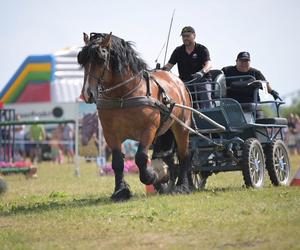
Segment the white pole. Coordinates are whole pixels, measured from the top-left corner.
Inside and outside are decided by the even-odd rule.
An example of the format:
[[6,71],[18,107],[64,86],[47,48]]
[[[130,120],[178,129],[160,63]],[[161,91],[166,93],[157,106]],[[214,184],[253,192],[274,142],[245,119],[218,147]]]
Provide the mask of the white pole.
[[79,107],[80,103],[76,103],[75,127],[75,153],[74,170],[74,175],[78,177],[80,176],[80,169],[79,148]]

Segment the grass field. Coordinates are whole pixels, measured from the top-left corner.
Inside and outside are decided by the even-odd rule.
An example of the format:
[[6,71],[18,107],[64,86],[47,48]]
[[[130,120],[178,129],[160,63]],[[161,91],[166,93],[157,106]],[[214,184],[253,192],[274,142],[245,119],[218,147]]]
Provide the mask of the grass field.
[[[166,196],[145,196],[145,188],[139,181],[136,175],[126,176],[134,195],[130,202],[120,203],[112,203],[109,198],[113,189],[114,180],[111,176],[97,176],[96,166],[92,163],[88,164],[81,164],[81,177],[74,177],[73,165],[55,165],[48,163],[38,165],[38,179],[26,179],[21,175],[4,177],[9,187],[8,192],[0,197],[0,249],[135,249],[300,249],[300,187],[273,187],[268,180],[262,190],[245,189],[242,176],[239,172],[217,174],[209,178],[206,190],[188,195]],[[293,176],[300,165],[300,157],[292,157]]]

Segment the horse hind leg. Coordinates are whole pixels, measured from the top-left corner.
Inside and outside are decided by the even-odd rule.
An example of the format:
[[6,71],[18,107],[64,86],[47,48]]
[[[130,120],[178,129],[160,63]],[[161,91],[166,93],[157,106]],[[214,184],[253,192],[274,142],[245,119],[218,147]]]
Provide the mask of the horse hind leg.
[[120,149],[116,149],[112,151],[112,167],[114,171],[115,177],[115,188],[114,192],[111,197],[111,201],[112,200],[116,202],[123,201],[130,199],[132,195],[128,184],[125,182],[124,177],[123,170],[124,172],[124,162],[122,153]]
[[191,192],[189,186],[189,180],[188,176],[190,168],[189,145],[189,132],[185,129],[179,125],[175,124],[173,130],[174,135],[177,145],[177,152],[179,160],[179,166],[180,166],[178,179],[176,185],[176,186],[173,191],[176,193],[182,193],[186,194]]
[[168,169],[168,173],[167,176],[164,172],[163,174],[154,185],[155,190],[160,194],[171,194],[174,188],[176,181],[177,176],[175,171],[174,154],[175,153],[171,153],[171,154],[166,156],[162,158],[162,161],[167,165]]

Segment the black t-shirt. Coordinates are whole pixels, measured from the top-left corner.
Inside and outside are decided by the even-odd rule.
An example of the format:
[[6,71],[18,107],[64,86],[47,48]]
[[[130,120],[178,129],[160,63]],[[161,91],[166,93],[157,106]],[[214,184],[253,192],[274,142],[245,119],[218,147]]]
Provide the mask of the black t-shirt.
[[[210,57],[208,49],[204,46],[196,43],[194,49],[191,54],[188,54],[185,49],[185,45],[184,44],[176,48],[173,52],[169,61],[169,63],[174,65],[177,63],[178,68],[179,76],[183,81],[188,81],[192,79],[191,74],[193,74],[201,70],[204,66],[207,61],[210,60]],[[206,78],[210,78],[210,74],[206,74],[205,76]]]
[[[253,89],[249,90],[249,92],[234,90],[235,89],[230,89],[230,85],[232,81],[226,81],[227,89],[227,97],[230,98],[236,99],[238,102],[243,103],[249,103],[254,102],[254,91]],[[256,80],[261,80],[265,81],[266,80],[263,74],[258,70],[254,68],[249,68],[251,69],[247,72],[241,72],[237,70],[236,66],[229,66],[227,67],[222,68],[222,69],[226,77],[237,76],[244,76],[249,75],[253,76]],[[259,99],[260,101],[259,95],[257,97],[259,102]]]

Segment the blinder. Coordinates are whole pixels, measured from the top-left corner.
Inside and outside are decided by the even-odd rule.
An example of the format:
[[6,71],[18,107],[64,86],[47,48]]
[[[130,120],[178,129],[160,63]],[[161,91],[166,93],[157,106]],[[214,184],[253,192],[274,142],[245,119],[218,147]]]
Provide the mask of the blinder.
[[90,48],[91,53],[96,53],[97,55],[97,59],[96,63],[101,67],[102,71],[102,72],[99,77],[91,73],[91,67],[89,67],[89,71],[85,74],[87,75],[95,80],[97,84],[97,88],[95,90],[95,94],[92,90],[91,92],[90,85],[87,90],[89,97],[88,103],[96,103],[98,96],[99,91],[101,92],[102,89],[104,89],[103,82],[104,84],[104,78],[105,72],[109,70],[110,60],[110,47],[103,47],[99,44],[103,41],[103,37],[97,37],[97,33],[93,36],[94,33],[91,33],[91,39],[90,41],[92,44]]

